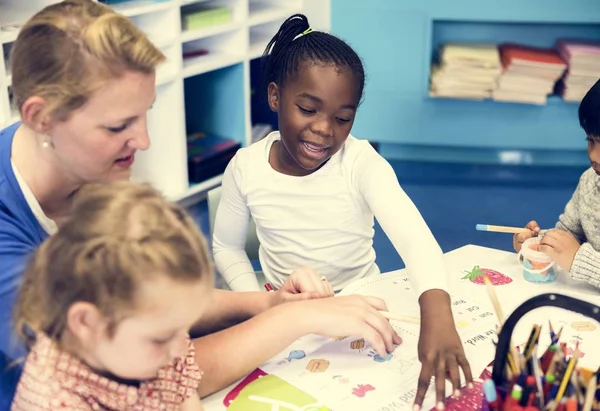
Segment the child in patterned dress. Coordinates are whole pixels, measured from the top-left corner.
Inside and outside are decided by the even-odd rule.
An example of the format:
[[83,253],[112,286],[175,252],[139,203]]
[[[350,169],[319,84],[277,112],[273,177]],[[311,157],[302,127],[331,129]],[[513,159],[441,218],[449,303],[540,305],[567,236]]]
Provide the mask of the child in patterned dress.
[[213,285],[212,267],[204,239],[189,216],[179,206],[169,203],[148,185],[120,182],[85,187],[76,199],[72,214],[56,234],[47,239],[33,257],[23,279],[15,312],[17,331],[31,348],[12,405],[12,411],[88,410],[141,411],[196,411],[203,410],[197,389],[202,374],[195,360],[195,353],[187,332],[210,304]]

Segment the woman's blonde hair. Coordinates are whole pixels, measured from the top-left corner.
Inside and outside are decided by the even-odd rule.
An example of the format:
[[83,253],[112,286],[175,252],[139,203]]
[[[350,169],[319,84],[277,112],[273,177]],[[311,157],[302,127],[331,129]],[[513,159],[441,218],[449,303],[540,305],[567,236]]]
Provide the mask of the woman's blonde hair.
[[163,274],[176,281],[190,282],[205,281],[208,288],[212,288],[214,279],[211,261],[204,238],[191,218],[180,206],[170,203],[149,185],[126,182],[88,184],[84,187],[75,200],[72,213],[56,233],[45,241],[34,255],[26,271],[21,285],[14,315],[16,330],[29,347],[35,340],[35,333],[42,332],[60,344],[67,326],[67,312],[74,302],[88,302],[95,305],[109,322],[109,335],[113,333],[118,323],[127,313],[136,308],[138,283]]
[[165,56],[132,22],[109,7],[91,0],[65,0],[59,3],[48,6],[31,18],[22,28],[12,48],[11,54],[12,74],[12,85],[15,106],[21,111],[24,101],[33,96],[39,96],[45,99],[48,113],[58,120],[66,120],[70,113],[84,105],[94,91],[106,81],[122,76],[127,69],[149,74],[155,71],[157,65],[165,60]]

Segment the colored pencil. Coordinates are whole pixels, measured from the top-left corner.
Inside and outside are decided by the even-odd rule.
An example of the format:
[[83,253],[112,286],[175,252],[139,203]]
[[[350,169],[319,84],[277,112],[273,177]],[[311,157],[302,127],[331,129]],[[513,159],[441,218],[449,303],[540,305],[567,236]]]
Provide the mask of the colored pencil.
[[[505,233],[517,234],[531,231],[530,229],[523,227],[519,227],[501,226],[497,225],[477,224],[475,230],[482,231]],[[549,230],[541,230],[538,234],[542,234]]]
[[403,322],[416,324],[420,324],[420,318],[417,317],[407,316],[397,313],[386,311],[379,311],[380,314],[384,317],[390,320],[394,320]]
[[[488,276],[484,276],[484,280],[488,294],[498,318],[499,323],[501,329],[504,323],[504,316],[498,299],[495,293],[491,282]],[[518,360],[519,356],[514,346],[511,341],[510,346],[510,356],[512,356],[513,362],[510,367],[514,367],[513,371],[513,375],[518,375],[520,371],[519,363]],[[510,364],[510,358],[509,361]]]

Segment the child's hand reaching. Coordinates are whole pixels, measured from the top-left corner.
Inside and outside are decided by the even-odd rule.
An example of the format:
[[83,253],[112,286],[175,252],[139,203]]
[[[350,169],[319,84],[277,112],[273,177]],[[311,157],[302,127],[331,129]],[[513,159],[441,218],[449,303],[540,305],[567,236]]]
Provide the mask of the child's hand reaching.
[[379,311],[387,311],[387,307],[384,301],[376,297],[352,295],[298,302],[289,305],[298,308],[298,321],[307,323],[301,324],[296,322],[296,326],[305,327],[312,333],[329,337],[351,336],[364,338],[382,358],[394,350],[395,345],[401,344],[402,340],[394,330],[389,321],[381,315]]
[[309,267],[304,267],[295,270],[287,279],[280,289],[278,290],[275,305],[280,303],[317,298],[333,297],[334,292],[329,282],[323,277],[321,277],[317,271]]
[[431,290],[424,293],[420,298],[421,310],[421,327],[418,347],[419,359],[422,363],[422,367],[418,382],[417,393],[415,399],[415,408],[421,406],[430,384],[431,378],[435,377],[436,402],[439,408],[446,398],[445,387],[446,378],[451,381],[453,388],[453,395],[459,392],[461,386],[459,369],[463,369],[466,384],[472,384],[472,376],[470,366],[465,355],[462,343],[456,330],[450,306],[450,298],[446,292],[439,290]]
[[532,237],[536,237],[540,231],[540,227],[536,221],[531,221],[524,227],[530,230],[522,233],[515,234],[513,237],[513,246],[516,252],[519,252],[524,241]]
[[539,251],[546,253],[553,259],[560,268],[566,271],[570,271],[573,262],[576,254],[579,249],[580,244],[576,238],[570,233],[566,231],[558,229],[554,229],[546,233],[540,241]]

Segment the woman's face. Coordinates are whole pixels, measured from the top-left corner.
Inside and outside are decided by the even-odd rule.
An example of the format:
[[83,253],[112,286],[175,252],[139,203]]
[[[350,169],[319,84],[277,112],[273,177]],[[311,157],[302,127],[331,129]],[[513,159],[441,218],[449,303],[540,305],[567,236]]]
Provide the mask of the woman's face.
[[101,88],[96,91],[85,105],[71,114],[67,121],[54,123],[48,135],[53,145],[53,155],[57,164],[71,181],[77,183],[102,182],[129,179],[136,151],[148,149],[150,143],[147,130],[146,112],[151,108],[155,98],[155,74],[146,74],[129,70],[121,78],[109,81]]

